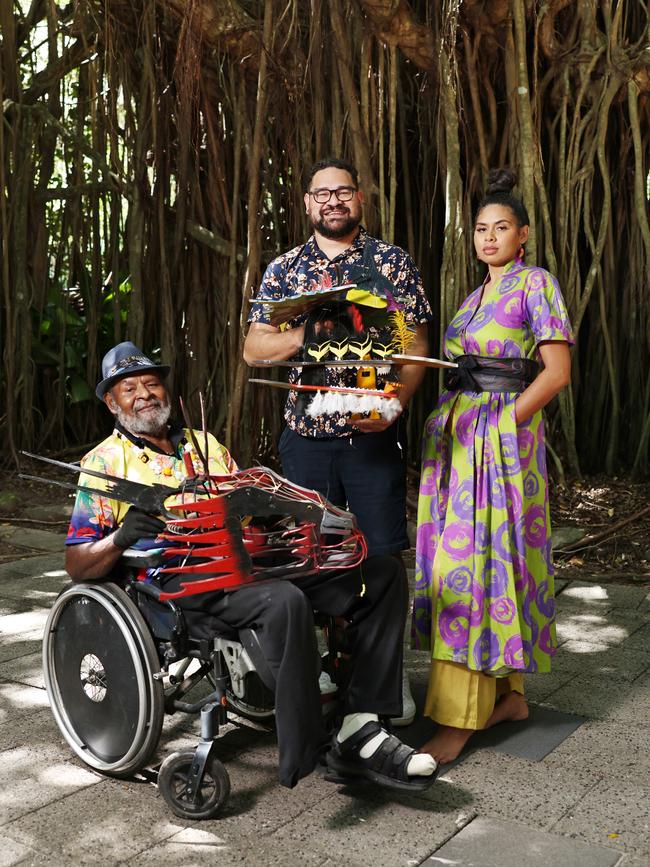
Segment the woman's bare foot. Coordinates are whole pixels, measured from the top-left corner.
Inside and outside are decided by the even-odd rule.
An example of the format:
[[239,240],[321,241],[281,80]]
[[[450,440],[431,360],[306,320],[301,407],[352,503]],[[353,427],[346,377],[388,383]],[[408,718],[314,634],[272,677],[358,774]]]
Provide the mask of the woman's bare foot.
[[527,704],[523,695],[514,691],[510,691],[502,696],[497,702],[492,713],[485,726],[486,729],[503,722],[508,721],[522,721],[528,718],[529,712]]
[[430,754],[440,765],[454,761],[458,756],[474,731],[473,729],[467,729],[459,728],[443,725],[439,725],[433,738],[419,748],[418,752]]

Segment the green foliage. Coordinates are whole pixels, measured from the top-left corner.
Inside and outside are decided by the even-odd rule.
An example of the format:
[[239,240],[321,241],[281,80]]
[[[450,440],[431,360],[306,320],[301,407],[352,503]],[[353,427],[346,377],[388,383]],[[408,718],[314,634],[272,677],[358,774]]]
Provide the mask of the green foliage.
[[[479,280],[471,238],[472,213],[491,167],[507,163],[517,168],[534,226],[529,258],[557,274],[575,322],[574,386],[561,402],[562,423],[552,418],[552,443],[560,457],[589,470],[617,463],[650,472],[650,383],[641,374],[650,359],[648,291],[650,265],[647,82],[643,75],[648,18],[642,2],[488,3],[375,2],[371,0],[288,0],[283,4],[221,0],[54,4],[13,0],[17,39],[6,39],[0,59],[5,111],[0,151],[6,207],[0,215],[0,234],[5,254],[0,275],[0,319],[3,347],[0,375],[0,430],[15,461],[19,446],[64,447],[72,436],[88,441],[103,430],[89,400],[100,354],[127,334],[174,357],[174,379],[190,397],[204,390],[208,422],[243,459],[271,457],[283,423],[278,396],[249,390],[241,349],[249,302],[268,261],[307,238],[301,173],[312,161],[333,152],[357,162],[365,194],[364,223],[371,233],[406,248],[419,266],[437,318],[430,351],[438,353],[440,336],[455,305]],[[411,401],[411,432],[414,445],[436,391],[433,379]]]
[[[32,360],[36,366],[57,368],[64,378],[66,386],[66,397],[73,405],[95,400],[94,392],[87,380],[88,353],[87,348],[88,323],[84,311],[83,292],[80,287],[67,287],[64,291],[53,287],[40,317],[33,308]],[[114,291],[102,292],[101,312],[97,332],[101,354],[114,343]],[[119,319],[122,327],[126,324],[130,294],[132,289],[129,276],[118,284]],[[87,272],[83,271],[84,283],[88,284]]]

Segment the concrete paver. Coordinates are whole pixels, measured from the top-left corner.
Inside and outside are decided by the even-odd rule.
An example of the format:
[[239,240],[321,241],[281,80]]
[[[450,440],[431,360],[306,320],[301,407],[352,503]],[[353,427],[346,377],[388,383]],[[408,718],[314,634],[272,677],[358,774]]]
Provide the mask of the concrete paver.
[[15,525],[7,523],[0,523],[0,542],[5,542],[16,547],[23,547],[27,549],[37,549],[41,551],[49,551],[55,554],[61,555],[61,547],[59,542],[60,534],[45,530],[22,527],[18,530]]
[[[650,860],[647,811],[650,757],[650,594],[647,587],[598,582],[558,582],[558,633],[562,643],[552,675],[533,675],[526,680],[529,700],[590,718],[542,761],[534,762],[489,750],[478,751],[441,776],[431,790],[419,796],[398,795],[371,787],[340,787],[327,782],[317,773],[289,791],[277,783],[277,753],[273,731],[233,717],[215,748],[231,776],[232,794],[221,818],[201,823],[179,819],[170,812],[148,773],[131,782],[106,778],[83,766],[72,754],[53,720],[42,683],[40,642],[49,607],[65,582],[60,535],[38,531],[28,542],[46,552],[0,565],[0,865],[101,865],[200,864],[364,867],[450,863],[470,867],[472,851],[455,848],[484,828],[480,866],[518,864],[537,867],[532,857],[507,861],[512,837],[539,845],[546,867],[580,867],[579,855],[590,852],[589,867],[640,867]],[[179,714],[165,719],[162,738],[151,769],[174,750],[196,746],[199,721]],[[415,683],[427,682],[429,654],[406,650],[406,665]]]
[[302,814],[299,823],[288,824],[270,836],[274,843],[284,842],[286,856],[290,857],[295,845],[299,851],[316,850],[330,857],[335,863],[359,866],[372,864],[378,867],[391,867],[398,864],[418,863],[457,830],[456,823],[458,800],[453,798],[442,804],[441,793],[428,799],[402,798],[397,800],[394,796],[371,790],[353,793],[348,788],[347,795],[337,794]]
[[19,641],[23,639],[26,634],[38,631],[42,634],[48,614],[48,609],[44,608],[32,608],[26,610],[12,611],[2,617],[2,633],[3,643],[5,646],[13,640]]
[[563,674],[581,675],[586,669],[592,674],[603,675],[618,680],[629,682],[636,680],[640,674],[650,671],[650,653],[630,648],[625,639],[620,645],[610,645],[605,648],[600,644],[579,640],[570,639],[563,646],[563,652],[557,660],[557,668]]
[[[150,846],[152,840],[158,841],[178,832],[185,826],[171,814],[154,787],[148,784],[126,781],[112,781],[81,770],[77,765],[74,769],[78,774],[83,774],[88,787],[64,792],[68,797],[50,798],[41,809],[28,811],[2,827],[2,831],[6,836],[47,855],[58,855],[61,863],[76,864],[80,856],[91,854],[110,865],[125,860]],[[64,770],[56,766],[60,774]]]
[[639,858],[628,854],[624,854],[619,862],[618,861],[617,867],[647,867],[648,863],[647,858]]
[[603,607],[609,609],[623,609],[638,610],[644,601],[648,592],[646,587],[621,584],[601,584],[588,582],[572,581],[560,591],[556,598],[559,605],[571,601],[575,601],[585,607]]
[[7,723],[12,723],[22,716],[32,715],[41,710],[49,707],[45,690],[14,682],[0,682],[0,725]]
[[650,613],[650,591],[647,590],[647,587],[645,587],[644,599],[643,600],[639,607],[639,611],[645,613]]
[[[24,745],[0,752],[0,819],[3,833],[33,847],[34,841],[15,837],[12,831],[14,825],[25,817],[42,815],[40,809],[46,805],[66,805],[69,799],[61,796],[78,795],[83,787],[99,785],[102,781],[99,776],[66,757],[59,743],[56,741],[47,745]],[[50,840],[59,835],[55,831]]]
[[2,582],[3,596],[10,593],[14,582],[22,576],[31,576],[30,587],[46,579],[50,589],[55,589],[56,583],[49,579],[59,577],[63,581],[65,576],[64,567],[65,554],[62,548],[63,537],[56,535],[54,540],[48,543],[49,553],[38,550],[9,561],[0,564],[0,582]]
[[12,867],[21,863],[25,863],[28,859],[32,859],[38,854],[26,846],[0,834],[0,867]]
[[590,720],[585,723],[544,759],[544,767],[568,774],[580,773],[587,763],[591,768],[599,771],[606,779],[628,781],[633,780],[646,781],[650,780],[650,752],[648,740],[648,728],[640,721],[634,724],[596,720]]
[[[33,606],[29,601],[24,601],[21,599],[16,599],[0,598],[0,618],[3,618],[10,614],[21,612],[30,611]],[[0,639],[3,639],[5,634],[4,629],[0,633]]]
[[490,818],[477,818],[425,862],[426,866],[460,864],[466,867],[520,867],[523,863],[530,867],[546,867],[550,864],[577,867],[614,867],[620,859],[619,853],[605,848],[577,842],[569,838],[538,831],[516,824],[496,821]]
[[471,807],[480,815],[487,815],[536,827],[547,828],[558,822],[571,806],[581,800],[591,788],[601,780],[604,774],[603,769],[586,762],[569,775],[561,768],[547,766],[546,761],[532,763],[524,759],[508,756],[488,750],[481,750],[473,754],[459,765],[451,769],[443,778],[451,789],[458,787],[471,794]]
[[44,559],[37,557],[19,561],[23,566],[23,571],[7,574],[6,570],[0,573],[0,595],[5,603],[15,600],[29,605],[51,607],[60,590],[70,581],[63,567],[63,560],[59,563],[53,564],[51,555]]
[[626,648],[633,651],[650,652],[650,621],[649,623],[647,614],[644,621],[626,640]]
[[533,702],[540,703],[559,689],[572,682],[585,669],[576,670],[572,655],[565,653],[561,650],[555,657],[551,672],[542,674],[533,674],[526,677],[525,688],[527,698]]
[[[602,674],[585,674],[561,688],[545,699],[544,704],[557,709],[595,719],[606,720],[615,720],[633,724],[644,717],[648,719],[650,715],[650,692],[648,679],[644,674],[632,683],[614,679]],[[641,683],[645,684],[645,688],[640,688]]]
[[602,677],[609,683],[614,682],[631,683],[643,674],[650,672],[650,653],[640,650],[631,648],[625,639],[618,644],[606,645],[571,638],[563,644],[560,652],[554,661],[552,671],[547,674],[530,675],[526,679],[526,695],[532,702],[545,703],[555,706],[553,700],[563,687],[567,687],[563,695],[574,689],[581,690],[582,679],[586,672],[593,676]]
[[[47,744],[57,744],[62,749],[66,743],[58,728],[47,702],[45,694],[43,690],[43,706],[41,710],[32,708],[27,712],[20,714],[7,714],[0,724],[0,752],[20,747],[34,748],[38,745]],[[60,756],[68,758],[63,750]]]
[[[6,637],[0,634],[0,663],[15,659],[22,656],[35,654],[41,651],[43,629],[37,629],[30,632],[25,632],[18,641],[15,636]],[[6,672],[3,665],[2,673]]]
[[[129,867],[157,867],[161,864],[177,865],[182,864],[190,864],[194,867],[212,867],[216,864],[237,865],[235,864],[260,865],[288,864],[286,848],[283,844],[276,845],[267,836],[264,841],[264,852],[259,851],[258,839],[240,838],[234,847],[217,832],[204,830],[200,828],[186,828],[157,845],[142,852],[128,861]],[[308,867],[324,864],[322,852],[313,849],[306,851],[297,851],[296,855],[301,858],[300,863]]]
[[638,632],[642,632],[648,619],[636,611],[617,609],[606,611],[592,609],[587,611],[574,604],[569,608],[558,606],[558,614],[557,633],[561,646],[568,641],[584,642],[595,645],[602,650],[631,641]]
[[7,681],[17,682],[44,689],[44,681],[42,669],[42,655],[39,648],[37,651],[21,655],[5,660],[2,664],[2,671],[0,675],[0,680]]
[[610,839],[630,854],[646,858],[650,864],[650,820],[648,792],[648,776],[633,772],[627,781],[619,779],[613,781],[608,778],[602,780],[578,802],[553,829],[559,833],[568,833],[585,841],[594,840],[607,844]]

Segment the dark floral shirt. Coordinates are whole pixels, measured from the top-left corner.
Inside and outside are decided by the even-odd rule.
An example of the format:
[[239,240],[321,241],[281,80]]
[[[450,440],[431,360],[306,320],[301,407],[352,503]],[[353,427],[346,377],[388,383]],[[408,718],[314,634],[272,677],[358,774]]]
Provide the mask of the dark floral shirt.
[[[313,282],[320,286],[328,276],[336,285],[355,281],[350,266],[360,266],[363,260],[365,245],[370,245],[375,265],[378,271],[388,279],[394,288],[392,293],[397,304],[403,309],[408,323],[415,325],[427,323],[432,317],[431,309],[425,294],[420,274],[412,259],[403,249],[371,237],[362,226],[351,246],[331,260],[320,249],[313,234],[305,244],[294,248],[278,257],[270,263],[263,277],[259,292],[251,306],[249,322],[269,324],[269,311],[261,302],[265,300],[276,300],[313,291]],[[304,400],[299,399],[300,392],[291,391],[287,400],[284,415],[288,426],[299,434],[320,437],[348,436],[359,432],[349,424],[349,417],[336,414],[312,419],[304,413]],[[325,382],[329,385],[352,386],[356,385],[356,372],[341,368],[326,368]],[[289,382],[293,383],[301,380],[301,368],[295,366],[289,374]],[[304,314],[288,323],[288,328],[303,324],[308,315]]]

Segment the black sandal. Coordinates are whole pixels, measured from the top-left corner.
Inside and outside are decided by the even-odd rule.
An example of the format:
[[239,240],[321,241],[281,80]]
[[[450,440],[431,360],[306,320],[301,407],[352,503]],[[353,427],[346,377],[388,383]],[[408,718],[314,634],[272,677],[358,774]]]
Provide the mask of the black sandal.
[[[435,781],[437,770],[426,776],[409,776],[406,769],[409,761],[416,751],[402,743],[399,739],[385,730],[378,721],[369,721],[357,732],[342,742],[338,742],[336,733],[333,737],[332,745],[326,757],[329,770],[343,777],[363,778],[390,789],[403,791],[420,792],[427,790]],[[362,748],[380,732],[388,735],[371,756],[363,759],[360,754]]]

